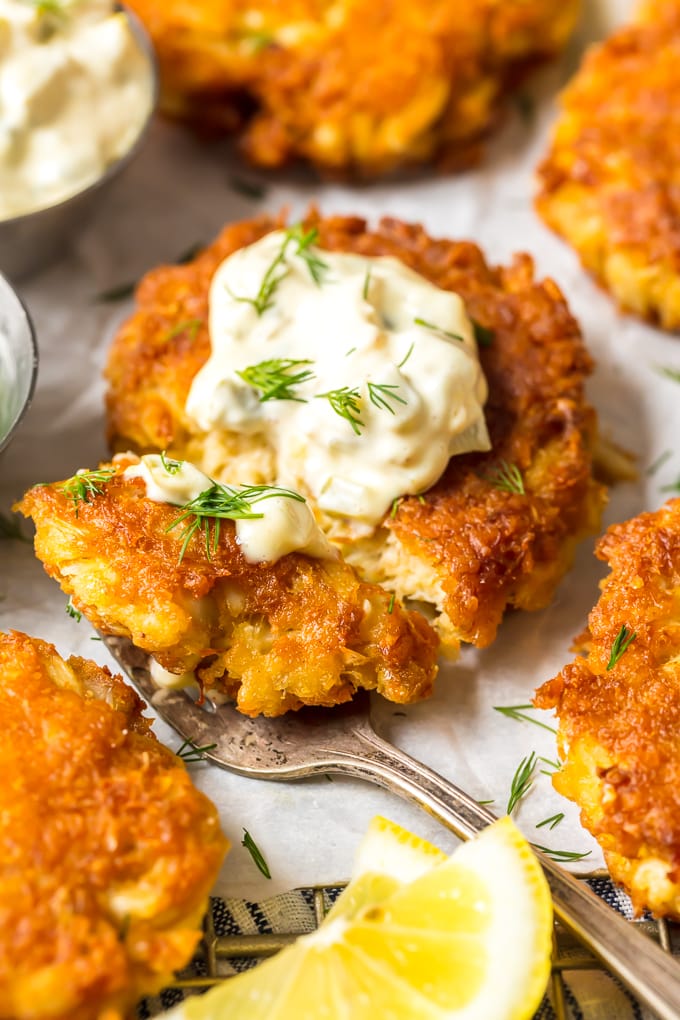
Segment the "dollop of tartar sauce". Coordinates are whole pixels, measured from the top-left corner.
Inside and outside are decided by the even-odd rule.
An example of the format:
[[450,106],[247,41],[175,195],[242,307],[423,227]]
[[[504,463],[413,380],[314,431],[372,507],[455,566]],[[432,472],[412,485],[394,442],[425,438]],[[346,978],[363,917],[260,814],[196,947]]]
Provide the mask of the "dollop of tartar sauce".
[[116,10],[112,0],[56,0],[43,4],[30,0],[0,0],[0,218],[4,219],[43,208],[63,200],[97,180],[107,167],[130,150],[149,114],[153,99],[153,76],[149,60],[135,38],[125,14]]
[[[452,454],[491,448],[482,409],[488,392],[477,354],[473,328],[459,295],[438,288],[395,258],[330,252],[308,246],[301,251],[292,232],[276,231],[231,255],[218,268],[211,283],[209,323],[212,348],[210,358],[195,377],[186,404],[187,413],[205,432],[216,429],[262,436],[277,451],[277,483],[308,492],[322,511],[355,521],[362,527],[376,525],[397,496],[425,491],[441,476]],[[302,372],[312,375],[288,391],[297,399],[260,399],[262,393],[236,374],[257,364],[277,359],[299,362],[287,369],[288,376]],[[329,392],[354,391],[354,423],[334,410]],[[277,281],[261,314],[247,298],[254,299],[272,277]],[[311,272],[308,255],[324,263]]]
[[[261,516],[235,520],[236,539],[246,560],[252,563],[275,561],[292,552],[300,552],[318,559],[337,559],[338,553],[331,546],[316,522],[307,503],[289,496],[272,494],[252,502],[252,512]],[[162,502],[182,507],[216,485],[224,487],[187,461],[164,460],[160,455],[144,455],[138,464],[128,467],[123,473],[124,478],[140,478],[144,481],[147,497],[155,502]],[[229,490],[239,492],[239,486],[229,486]]]

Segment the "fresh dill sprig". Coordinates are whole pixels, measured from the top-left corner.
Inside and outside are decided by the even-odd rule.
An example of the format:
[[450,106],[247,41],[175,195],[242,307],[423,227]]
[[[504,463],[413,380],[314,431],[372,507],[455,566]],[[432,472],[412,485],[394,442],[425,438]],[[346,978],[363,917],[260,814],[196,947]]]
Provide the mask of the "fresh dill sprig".
[[0,539],[15,540],[30,543],[30,539],[22,532],[19,516],[13,513],[7,515],[0,512]]
[[320,286],[323,281],[324,274],[328,271],[329,267],[311,247],[318,241],[318,229],[313,227],[306,232],[301,224],[296,224],[287,231],[288,239],[298,244],[294,254],[305,262],[311,277],[316,285]]
[[365,302],[368,298],[368,294],[370,286],[371,277],[372,271],[370,267],[366,272],[363,285],[362,296]]
[[610,657],[605,670],[609,671],[615,667],[632,642],[636,639],[637,634],[624,624],[618,633],[612,645]]
[[535,843],[531,843],[532,847],[554,861],[560,863],[564,863],[578,861],[590,856],[591,851],[583,852],[582,853],[563,850],[555,850]]
[[451,339],[453,339],[465,343],[465,338],[459,334],[453,333],[422,318],[417,317],[413,320],[415,324],[446,336]]
[[414,349],[415,343],[411,343],[411,344],[405,356],[400,363],[396,366],[399,370],[406,364],[410,357]]
[[319,399],[327,399],[334,412],[348,421],[356,435],[361,435],[361,428],[366,427],[360,417],[360,407],[359,402],[360,398],[359,389],[344,387],[315,395]]
[[501,460],[497,466],[490,471],[485,477],[488,482],[495,488],[500,490],[519,495],[525,495],[525,488],[522,475],[516,464]]
[[65,607],[66,613],[77,622],[80,622],[82,618],[82,614],[73,604],[72,599],[70,596]]
[[303,259],[314,282],[320,286],[324,273],[328,270],[328,266],[311,248],[318,238],[318,231],[315,227],[305,231],[300,223],[286,230],[280,248],[265,272],[257,294],[253,298],[236,295],[227,290],[234,301],[252,304],[258,316],[262,316],[273,304],[273,296],[282,281],[290,271],[285,262],[291,243],[296,245],[293,254]]
[[97,469],[80,471],[70,479],[56,486],[57,491],[64,493],[73,502],[76,518],[78,515],[80,503],[89,503],[91,499],[98,495],[102,495],[104,491],[101,486],[108,482],[116,473],[115,469]]
[[166,451],[161,451],[160,456],[161,463],[167,474],[175,476],[180,470],[184,462],[166,457]]
[[249,832],[245,828],[243,829],[244,835],[241,844],[248,850],[255,864],[260,871],[267,879],[271,879],[271,873],[264,857]]
[[668,484],[661,487],[660,492],[680,492],[680,477],[673,482]]
[[193,741],[187,738],[183,742],[180,747],[175,753],[177,757],[181,758],[187,765],[205,760],[205,756],[207,752],[215,748],[218,745],[215,743],[199,746]]
[[667,449],[660,454],[649,466],[645,472],[647,476],[652,476],[673,456],[672,451]]
[[404,405],[408,402],[394,392],[400,388],[397,384],[376,384],[368,381],[367,385],[370,402],[379,408],[384,408],[394,415],[395,413],[394,409],[388,401],[392,400]]
[[249,385],[260,391],[259,402],[265,402],[271,400],[290,400],[298,402],[307,402],[302,398],[292,393],[292,387],[298,386],[315,378],[314,373],[308,369],[292,372],[297,366],[314,364],[312,360],[298,359],[279,359],[264,360],[235,373]]
[[663,366],[656,366],[656,371],[660,374],[673,381],[680,384],[680,371],[669,367]]
[[392,593],[389,602],[388,607],[388,611],[387,609],[388,614],[392,614],[394,608],[395,600],[395,593]]
[[536,824],[536,829],[547,826],[552,830],[565,818],[565,813],[561,812],[547,818]]
[[164,341],[168,342],[174,339],[185,332],[190,340],[194,340],[199,330],[204,324],[202,319],[195,318],[182,321],[175,325],[164,337]]
[[476,342],[479,347],[488,347],[492,344],[495,334],[493,330],[484,326],[475,320],[471,320],[474,332]]
[[403,497],[399,496],[392,501],[390,516],[393,520],[395,518],[401,501]]
[[526,721],[545,729],[553,733],[558,731],[549,725],[524,713],[528,710],[533,710],[534,706],[530,704],[523,704],[512,706],[493,706],[494,710],[511,719],[518,721]]
[[549,766],[550,770],[546,769],[540,770],[541,774],[551,776],[557,771],[561,770],[562,764],[559,760],[553,761],[539,755],[539,760]]
[[204,531],[207,558],[211,559],[211,554],[217,550],[219,540],[221,520],[258,519],[265,515],[253,510],[254,505],[266,499],[281,496],[305,503],[304,496],[292,490],[266,485],[246,486],[239,490],[233,489],[225,485],[214,483],[211,487],[205,490],[192,500],[181,507],[181,512],[166,529],[167,533],[181,524],[185,524],[181,534],[182,542],[178,562],[182,561],[192,537],[199,531]]
[[487,806],[492,804],[495,802],[494,799],[490,799],[486,800],[480,800],[476,802],[481,806]]
[[529,791],[533,783],[533,775],[537,760],[536,754],[532,751],[529,755],[522,759],[516,771],[511,783],[510,793],[507,806],[507,814],[511,815],[513,811],[519,802]]

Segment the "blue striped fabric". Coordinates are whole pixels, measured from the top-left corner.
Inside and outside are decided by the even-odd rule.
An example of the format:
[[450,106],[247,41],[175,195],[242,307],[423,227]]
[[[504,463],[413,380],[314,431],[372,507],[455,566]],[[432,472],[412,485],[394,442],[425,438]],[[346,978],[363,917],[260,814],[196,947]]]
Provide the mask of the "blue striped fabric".
[[[242,900],[211,899],[212,922],[217,935],[289,933],[304,934],[315,929],[314,893],[312,889],[300,888],[258,903]],[[653,1020],[651,1014],[643,1010],[618,980],[601,971],[571,971],[565,975],[565,997],[570,1020]],[[627,895],[606,879],[589,880],[590,887],[615,910],[631,920],[634,914]],[[138,1008],[138,1020],[149,1020],[182,1000],[185,993],[171,987],[155,997],[144,1000]],[[254,960],[234,959],[220,962],[220,974],[227,976],[256,965]],[[194,961],[179,977],[185,978],[206,976],[205,962],[199,953]],[[550,999],[547,994],[533,1020],[558,1020]],[[330,906],[341,892],[341,887],[329,887],[323,891],[326,907]]]

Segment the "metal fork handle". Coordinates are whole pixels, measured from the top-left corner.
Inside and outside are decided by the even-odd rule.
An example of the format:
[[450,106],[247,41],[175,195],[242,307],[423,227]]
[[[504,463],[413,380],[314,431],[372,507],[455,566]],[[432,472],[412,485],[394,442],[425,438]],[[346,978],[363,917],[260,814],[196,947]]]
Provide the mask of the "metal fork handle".
[[[648,937],[640,933],[586,886],[543,854],[536,851],[551,890],[555,914],[566,927],[651,1010],[662,1020],[678,1020],[680,1016],[680,968],[675,960]],[[463,839],[469,839],[496,820],[496,816],[453,784],[372,732],[364,731],[358,734],[357,751],[333,751],[332,758],[323,765],[323,771],[337,771],[373,782],[414,802]]]

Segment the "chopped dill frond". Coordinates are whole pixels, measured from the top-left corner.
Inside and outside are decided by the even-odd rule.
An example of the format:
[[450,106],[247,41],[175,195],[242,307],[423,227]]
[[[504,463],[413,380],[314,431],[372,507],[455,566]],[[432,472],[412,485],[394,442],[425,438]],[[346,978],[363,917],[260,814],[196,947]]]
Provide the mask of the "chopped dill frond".
[[408,402],[395,392],[400,388],[397,384],[375,384],[369,381],[367,385],[370,400],[376,407],[388,410],[392,414],[396,413],[388,401],[392,400],[404,405]]
[[57,491],[64,493],[73,502],[76,518],[78,515],[80,503],[89,503],[94,496],[102,495],[105,490],[101,487],[109,481],[116,473],[115,469],[99,469],[91,471],[87,470],[79,471],[70,479],[56,486]]
[[522,759],[516,771],[511,783],[511,787],[507,807],[507,814],[511,815],[513,811],[519,802],[529,791],[533,783],[533,775],[537,760],[536,754],[532,751],[529,755]]
[[292,372],[297,366],[314,364],[312,360],[286,359],[268,359],[235,372],[239,377],[249,385],[260,391],[259,402],[265,402],[271,400],[290,400],[298,402],[307,402],[302,398],[292,392],[293,387],[298,386],[315,378],[314,373],[308,369]]
[[242,845],[247,849],[257,867],[260,871],[267,879],[271,879],[271,874],[265,858],[248,831],[249,830],[243,829],[244,835],[242,841]]
[[609,671],[615,667],[632,642],[636,639],[637,634],[625,625],[623,625],[617,635],[612,645],[610,657],[605,670]]
[[519,495],[525,495],[525,488],[522,475],[516,464],[501,460],[497,466],[491,469],[485,477],[488,482],[495,488],[500,490]]
[[327,399],[331,407],[336,414],[348,421],[356,435],[361,435],[361,428],[366,427],[360,417],[360,396],[358,388],[350,388],[345,386],[340,388],[315,395],[319,399]]
[[222,519],[236,520],[243,519],[261,519],[265,514],[256,512],[253,508],[256,504],[269,498],[280,496],[293,499],[300,502],[305,502],[304,496],[292,490],[266,485],[246,486],[237,490],[221,484],[216,483],[180,508],[180,513],[166,529],[167,533],[181,524],[185,524],[181,534],[182,543],[178,562],[182,561],[192,538],[199,530],[204,532],[206,553],[208,560],[217,549],[220,533],[220,523]]

